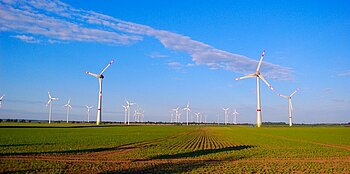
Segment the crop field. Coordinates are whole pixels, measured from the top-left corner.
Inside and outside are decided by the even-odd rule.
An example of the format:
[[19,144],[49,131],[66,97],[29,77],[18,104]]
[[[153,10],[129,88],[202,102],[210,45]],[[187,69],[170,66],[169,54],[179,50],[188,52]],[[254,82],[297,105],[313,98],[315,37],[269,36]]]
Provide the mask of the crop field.
[[341,126],[321,127],[264,127],[260,128],[237,126],[136,126],[105,125],[98,127],[80,124],[53,124],[49,125],[41,124],[2,124],[0,126],[0,173],[282,173],[350,173],[350,128]]

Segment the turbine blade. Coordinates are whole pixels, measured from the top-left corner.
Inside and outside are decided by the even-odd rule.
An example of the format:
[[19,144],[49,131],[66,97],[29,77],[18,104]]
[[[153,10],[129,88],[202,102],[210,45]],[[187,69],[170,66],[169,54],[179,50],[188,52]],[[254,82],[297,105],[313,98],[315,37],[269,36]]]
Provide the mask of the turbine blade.
[[257,67],[256,72],[259,72],[260,70],[261,65],[265,54],[265,49],[262,53],[260,60]]
[[49,99],[46,105],[47,106],[51,103],[51,99]]
[[291,97],[298,91],[296,90],[289,96]]
[[290,97],[280,94],[278,94],[278,96],[288,99]]
[[86,71],[86,74],[93,76],[97,78],[99,78],[99,76],[100,75],[96,74]]
[[50,92],[48,92],[48,95],[50,99],[52,98],[50,94]]
[[71,99],[70,97],[67,104],[69,105],[71,100]]
[[268,87],[272,90],[274,90],[272,86],[268,83],[262,74],[259,74],[258,76]]
[[114,61],[114,59],[111,61],[110,61],[108,65],[101,71],[100,75],[102,75]]
[[0,97],[0,101],[3,99],[5,95],[3,95]]
[[293,110],[292,100],[290,98],[289,103],[289,105],[291,109],[292,112]]
[[249,74],[245,76],[234,79],[236,80],[242,80],[243,79],[256,77],[256,75],[254,72],[253,74]]

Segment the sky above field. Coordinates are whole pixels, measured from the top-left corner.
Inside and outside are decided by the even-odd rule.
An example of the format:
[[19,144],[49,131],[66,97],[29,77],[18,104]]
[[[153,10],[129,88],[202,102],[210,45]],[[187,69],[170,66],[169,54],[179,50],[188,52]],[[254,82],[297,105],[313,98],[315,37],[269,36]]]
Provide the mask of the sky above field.
[[[288,101],[276,94],[290,95],[296,88],[301,89],[293,97],[294,116],[293,123],[341,123],[350,121],[350,94],[348,90],[350,83],[350,1],[344,1],[169,1],[94,1],[90,0],[78,1],[69,0],[57,1],[35,0],[22,1],[0,0],[0,95],[5,94],[0,111],[0,118],[33,119],[47,120],[48,109],[45,105],[48,99],[47,91],[60,100],[54,102],[53,120],[65,120],[65,110],[63,106],[70,97],[73,108],[69,117],[73,120],[87,120],[85,104],[95,106],[90,115],[95,120],[98,93],[98,80],[84,72],[99,73],[113,58],[115,61],[104,74],[103,91],[103,111],[102,120],[115,121],[124,121],[124,111],[122,107],[127,99],[138,104],[145,112],[145,121],[170,121],[171,110],[179,106],[183,108],[189,102],[192,116],[197,112],[203,112],[209,122],[223,122],[224,114],[223,107],[235,108],[240,114],[237,118],[237,122],[256,123],[256,80],[251,78],[235,82],[235,78],[254,72],[262,51],[266,50],[261,72],[277,91],[273,92],[261,82],[261,95],[263,122],[288,122]],[[185,121],[185,112],[182,110],[181,121]]]

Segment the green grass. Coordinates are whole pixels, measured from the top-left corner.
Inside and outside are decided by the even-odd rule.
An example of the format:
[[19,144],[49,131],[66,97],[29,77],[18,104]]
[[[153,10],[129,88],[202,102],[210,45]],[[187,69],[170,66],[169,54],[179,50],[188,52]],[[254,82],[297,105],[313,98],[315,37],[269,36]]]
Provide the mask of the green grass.
[[116,173],[135,173],[139,172],[150,173],[160,172],[169,173],[221,173],[225,171],[229,173],[289,173],[293,172],[312,173],[350,173],[350,128],[338,126],[326,127],[319,126],[315,127],[267,127],[257,128],[241,126],[138,126],[105,125],[98,127],[91,124],[39,124],[35,123],[27,124],[7,124],[0,123],[0,172],[59,173],[63,172],[74,173],[97,173],[101,172]]

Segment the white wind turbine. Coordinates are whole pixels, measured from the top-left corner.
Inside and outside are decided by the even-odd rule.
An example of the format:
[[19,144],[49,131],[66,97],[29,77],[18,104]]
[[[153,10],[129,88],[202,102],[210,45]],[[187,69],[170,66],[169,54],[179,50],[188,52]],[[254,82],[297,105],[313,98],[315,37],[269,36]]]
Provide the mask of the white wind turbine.
[[296,89],[291,95],[287,96],[281,94],[277,94],[280,96],[286,99],[288,99],[289,107],[289,126],[292,126],[292,116],[293,110],[292,101],[292,97],[297,91]]
[[107,69],[114,61],[113,59],[112,61],[110,61],[108,65],[99,73],[101,74],[96,74],[86,71],[86,74],[88,74],[95,77],[99,79],[99,95],[98,102],[97,115],[96,124],[99,125],[100,125],[102,112],[102,81],[104,77],[103,74]]
[[175,113],[175,120],[177,121],[174,121],[178,123],[179,121],[179,116],[180,118],[179,111],[179,107],[175,108],[173,110]]
[[89,124],[90,118],[89,120],[90,116],[90,111],[93,107],[94,106],[89,106],[85,105],[87,109],[88,122]]
[[0,98],[0,110],[2,107],[2,102],[5,95],[2,95]]
[[262,63],[263,57],[264,59],[265,49],[262,54],[259,62],[255,73],[251,74],[249,74],[245,76],[238,78],[235,79],[238,80],[249,78],[253,78],[256,77],[257,89],[257,116],[256,121],[257,127],[261,127],[262,121],[261,107],[260,92],[260,79],[272,90],[273,90],[272,86],[268,83],[264,77],[260,72],[260,68]]
[[225,125],[227,125],[228,119],[228,114],[227,116],[229,108],[221,108],[224,110],[225,118]]
[[236,118],[238,114],[239,116],[239,112],[237,112],[236,108],[235,111],[231,114],[234,116],[233,120],[233,124],[237,124]]
[[49,99],[46,105],[46,106],[50,105],[49,112],[49,125],[51,123],[52,115],[52,104],[54,100],[58,100],[59,98],[52,97],[49,91],[48,94]]
[[199,123],[199,121],[200,113],[198,112],[199,113],[195,113],[197,119],[197,123]]
[[68,103],[63,106],[67,108],[67,113],[66,117],[67,121],[66,121],[68,124],[69,116],[69,110],[73,109],[72,108],[72,106],[70,104],[71,98],[69,98],[68,102],[66,102]]
[[187,119],[187,126],[188,124],[189,112],[191,111],[189,107],[189,102],[184,109],[186,111]]
[[124,115],[125,117],[124,124],[126,124],[127,120],[128,107],[123,105],[122,106],[124,109],[125,114]]
[[135,103],[129,102],[129,101],[125,99],[125,101],[127,105],[126,106],[128,110],[128,126],[130,123],[130,114],[131,106],[135,104],[137,103]]

